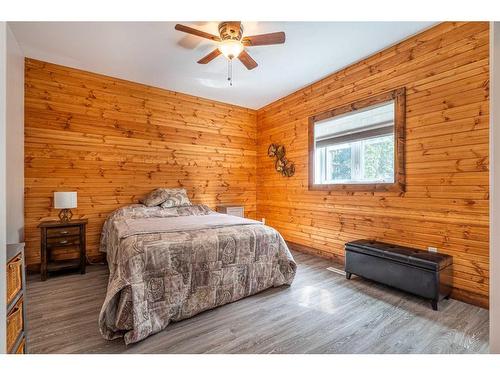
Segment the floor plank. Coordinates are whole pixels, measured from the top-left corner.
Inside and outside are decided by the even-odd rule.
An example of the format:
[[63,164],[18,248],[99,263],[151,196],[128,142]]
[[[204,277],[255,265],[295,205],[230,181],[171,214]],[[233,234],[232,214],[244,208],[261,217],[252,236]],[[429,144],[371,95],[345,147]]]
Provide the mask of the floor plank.
[[257,295],[200,314],[187,320],[171,324],[167,329],[136,344],[125,346],[122,340],[107,341],[100,336],[97,324],[98,315],[106,290],[108,274],[107,267],[103,265],[88,266],[86,275],[72,274],[53,277],[42,283],[35,274],[28,278],[27,307],[28,351],[32,353],[488,353],[488,311],[456,300],[442,301],[438,312],[433,311],[427,301],[357,277],[347,281],[343,276],[325,269],[333,264],[329,260],[295,252],[294,256],[299,266],[296,278],[292,286],[269,289]]

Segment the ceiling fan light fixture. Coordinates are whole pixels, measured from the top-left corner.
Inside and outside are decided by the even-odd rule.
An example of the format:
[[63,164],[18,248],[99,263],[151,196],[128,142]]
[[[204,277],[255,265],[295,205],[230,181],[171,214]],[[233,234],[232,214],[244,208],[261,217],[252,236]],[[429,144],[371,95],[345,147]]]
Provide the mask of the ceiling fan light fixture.
[[203,31],[179,24],[175,24],[175,29],[182,32],[207,39],[217,43],[217,48],[196,62],[199,64],[205,64],[209,63],[222,54],[228,61],[229,79],[231,83],[231,73],[232,61],[236,58],[245,66],[247,70],[252,70],[258,66],[257,62],[253,59],[247,51],[248,47],[273,45],[285,43],[285,32],[276,32],[247,36],[243,37],[243,27],[240,21],[227,21],[219,23],[219,36],[214,35]]
[[244,48],[242,43],[238,40],[225,40],[220,43],[220,44],[219,48],[221,52],[228,60],[232,60],[234,58],[238,57],[243,50]]

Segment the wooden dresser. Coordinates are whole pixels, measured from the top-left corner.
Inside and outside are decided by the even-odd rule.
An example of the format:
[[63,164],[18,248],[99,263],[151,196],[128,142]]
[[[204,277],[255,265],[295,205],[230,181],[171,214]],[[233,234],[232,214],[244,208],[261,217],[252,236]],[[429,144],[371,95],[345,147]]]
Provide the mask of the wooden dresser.
[[25,315],[25,290],[26,284],[24,258],[24,243],[19,244],[7,244],[7,268],[6,272],[7,278],[7,353],[22,354],[26,353]]

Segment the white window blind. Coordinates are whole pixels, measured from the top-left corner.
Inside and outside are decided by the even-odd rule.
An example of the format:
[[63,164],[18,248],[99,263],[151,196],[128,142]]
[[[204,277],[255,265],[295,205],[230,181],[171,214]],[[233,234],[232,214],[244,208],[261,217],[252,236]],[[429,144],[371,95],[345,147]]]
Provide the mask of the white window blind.
[[323,184],[374,183],[394,183],[394,102],[390,101],[380,105],[369,107],[315,123],[315,183]]

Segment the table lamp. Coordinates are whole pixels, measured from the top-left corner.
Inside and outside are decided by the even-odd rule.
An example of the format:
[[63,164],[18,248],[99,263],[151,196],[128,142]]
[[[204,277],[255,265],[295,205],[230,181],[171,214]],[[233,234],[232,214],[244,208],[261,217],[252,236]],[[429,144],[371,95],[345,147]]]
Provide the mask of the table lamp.
[[66,222],[70,221],[73,215],[70,208],[77,208],[77,192],[54,192],[54,208],[60,209],[59,216],[61,222]]

